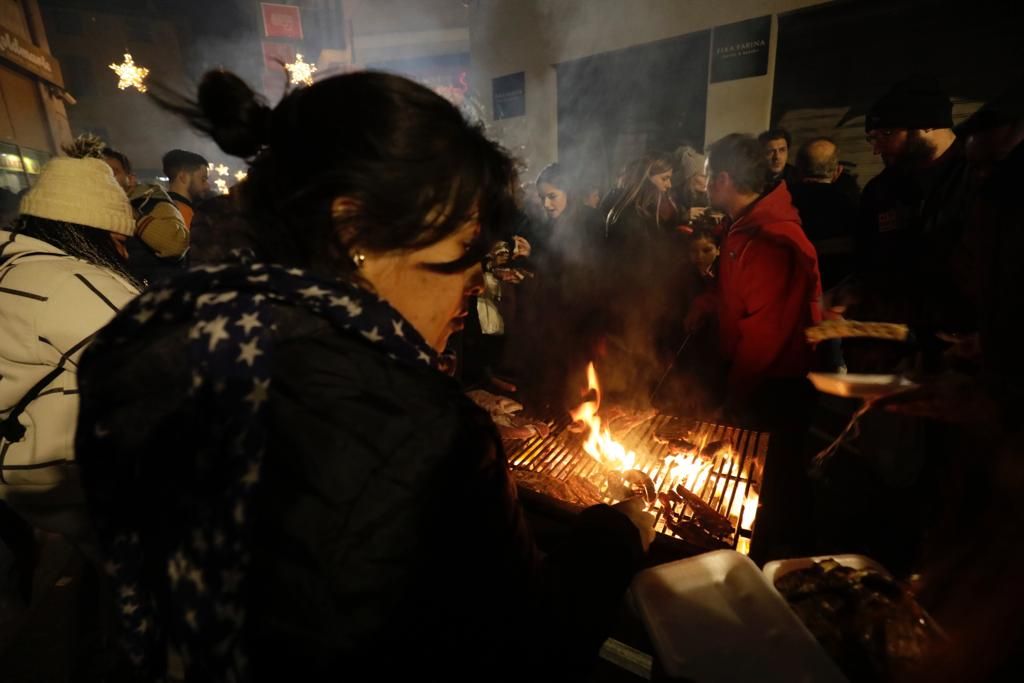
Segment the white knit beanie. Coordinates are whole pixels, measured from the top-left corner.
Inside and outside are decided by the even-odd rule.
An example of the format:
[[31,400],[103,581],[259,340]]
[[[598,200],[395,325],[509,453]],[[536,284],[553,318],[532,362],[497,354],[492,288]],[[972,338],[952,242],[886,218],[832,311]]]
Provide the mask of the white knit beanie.
[[129,236],[135,235],[136,226],[132,209],[124,191],[117,183],[109,166],[103,159],[59,157],[51,160],[44,166],[35,184],[22,199],[20,205],[20,214],[80,225]]
[[706,156],[701,154],[691,147],[687,146],[683,146],[676,150],[677,163],[679,164],[679,170],[681,177],[677,181],[684,181],[689,179],[698,174],[705,172],[705,168]]

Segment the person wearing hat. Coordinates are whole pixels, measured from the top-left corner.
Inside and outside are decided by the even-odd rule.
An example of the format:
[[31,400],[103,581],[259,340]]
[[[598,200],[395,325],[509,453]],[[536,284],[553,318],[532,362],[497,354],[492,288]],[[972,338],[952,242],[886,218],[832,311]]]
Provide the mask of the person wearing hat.
[[676,149],[674,156],[676,164],[672,193],[683,223],[691,225],[705,214],[708,209],[706,157],[691,146],[684,145]]
[[1020,322],[1024,317],[1024,299],[1020,296],[1024,283],[1020,260],[1024,245],[1024,212],[1018,195],[1024,184],[1024,79],[1019,79],[1004,92],[988,102],[955,129],[959,137],[964,138],[967,158],[979,182],[970,222],[971,244],[978,263],[979,342],[983,380],[1000,404],[1007,419],[1016,422],[1024,410],[1024,359],[1018,339]]
[[[969,203],[970,182],[962,141],[953,133],[952,102],[933,80],[918,77],[897,83],[870,107],[865,124],[867,139],[886,167],[864,187],[857,236],[858,249],[857,284],[850,304],[846,315],[864,320],[904,323],[923,333],[919,338],[932,341],[936,332],[958,332],[971,329],[976,323],[976,313],[966,292],[960,259]],[[848,355],[853,372],[892,372],[907,360],[904,348],[856,342],[863,352]]]
[[957,136],[965,139],[965,147],[968,160],[976,169],[982,166],[990,167],[1024,154],[1021,145],[1024,141],[1024,79],[1018,79],[1009,89],[987,102],[966,120],[954,129]]
[[11,229],[0,231],[0,379],[0,498],[35,527],[62,534],[78,546],[91,546],[91,530],[79,485],[73,447],[78,410],[77,363],[95,333],[114,317],[120,308],[137,295],[137,286],[122,264],[123,240],[135,234],[136,223],[127,197],[96,148],[79,147],[64,150],[73,156],[55,158],[46,164],[35,184],[20,202],[20,217]]

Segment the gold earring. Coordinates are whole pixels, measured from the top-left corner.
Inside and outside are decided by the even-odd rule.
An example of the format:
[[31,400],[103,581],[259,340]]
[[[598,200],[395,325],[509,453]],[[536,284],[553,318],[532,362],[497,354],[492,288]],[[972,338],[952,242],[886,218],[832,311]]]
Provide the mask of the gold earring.
[[351,257],[357,269],[360,269],[364,266],[366,258],[365,254],[357,250]]

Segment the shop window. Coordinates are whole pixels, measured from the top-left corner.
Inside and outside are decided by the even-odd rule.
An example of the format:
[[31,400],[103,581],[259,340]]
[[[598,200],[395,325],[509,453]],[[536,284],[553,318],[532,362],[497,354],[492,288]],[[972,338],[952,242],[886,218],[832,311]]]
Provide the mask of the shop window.
[[28,182],[24,170],[24,164],[17,146],[4,143],[0,143],[0,195],[7,196],[3,191],[17,194],[28,187]]
[[44,164],[50,159],[51,155],[47,152],[22,148],[21,151],[21,156],[24,170],[30,185],[34,185]]

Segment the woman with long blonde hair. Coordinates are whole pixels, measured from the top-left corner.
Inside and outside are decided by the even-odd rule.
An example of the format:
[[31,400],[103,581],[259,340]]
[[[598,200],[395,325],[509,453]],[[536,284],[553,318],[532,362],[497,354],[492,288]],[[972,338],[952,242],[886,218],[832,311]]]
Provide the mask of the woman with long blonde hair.
[[669,193],[672,186],[673,165],[671,159],[664,155],[656,154],[643,157],[631,163],[626,167],[622,182],[622,191],[606,215],[606,235],[610,236],[617,229],[639,229],[649,234],[656,232],[660,228],[673,227],[677,212]]

